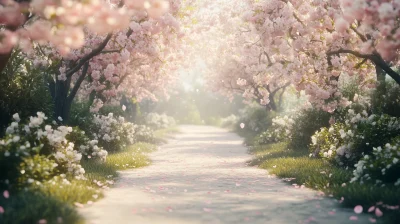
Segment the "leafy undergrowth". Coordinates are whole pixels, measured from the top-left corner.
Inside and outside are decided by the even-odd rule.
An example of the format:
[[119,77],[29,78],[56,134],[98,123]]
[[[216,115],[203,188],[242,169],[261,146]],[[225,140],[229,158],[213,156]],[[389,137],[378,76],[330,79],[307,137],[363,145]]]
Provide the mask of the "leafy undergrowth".
[[378,207],[382,210],[384,215],[377,220],[383,223],[396,223],[400,218],[400,214],[399,210],[388,209],[385,205],[398,205],[400,197],[400,188],[392,187],[388,186],[384,187],[379,187],[369,184],[349,183],[352,176],[352,169],[346,169],[332,165],[321,159],[309,158],[307,149],[288,149],[287,143],[278,143],[252,147],[248,150],[255,155],[254,159],[248,163],[251,165],[256,165],[281,178],[287,178],[290,184],[303,185],[310,188],[324,192],[326,195],[330,195],[337,199],[342,201],[342,206],[353,208],[358,205],[363,206],[365,213],[372,206]]
[[[102,189],[110,187],[118,176],[117,170],[122,170],[146,166],[151,162],[146,154],[156,150],[157,146],[149,143],[137,143],[128,147],[125,151],[109,154],[105,163],[93,160],[82,161],[82,165],[86,172],[85,174],[86,180],[74,180],[67,184],[63,179],[53,181],[17,194],[6,198],[0,196],[0,204],[4,210],[3,214],[0,213],[0,223],[9,224],[25,224],[30,223],[34,224],[46,221],[47,224],[54,223],[80,224],[84,222],[75,209],[76,206],[80,207],[93,202],[103,197]],[[159,135],[160,139],[164,135]]]

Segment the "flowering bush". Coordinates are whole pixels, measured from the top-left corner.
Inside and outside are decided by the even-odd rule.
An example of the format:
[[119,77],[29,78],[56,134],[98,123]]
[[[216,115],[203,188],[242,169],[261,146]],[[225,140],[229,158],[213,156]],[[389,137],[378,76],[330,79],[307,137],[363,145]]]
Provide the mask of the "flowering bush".
[[134,135],[134,142],[153,142],[154,140],[154,134],[152,129],[144,125],[134,125],[135,134]]
[[146,116],[145,117],[145,124],[154,129],[168,128],[167,127],[173,126],[176,124],[175,119],[165,114],[150,113]]
[[109,113],[108,116],[100,115],[94,115],[93,124],[90,131],[93,135],[94,139],[98,141],[98,144],[107,150],[108,152],[113,151],[118,151],[122,150],[127,146],[135,142],[135,125],[130,122],[125,122],[125,119],[122,117],[114,117],[113,113]]
[[309,109],[305,109],[299,112],[292,118],[294,121],[291,127],[291,139],[290,143],[292,146],[296,146],[296,148],[305,147],[310,144],[311,140],[311,136],[318,130],[322,127],[329,127],[329,120],[331,115],[327,112],[313,108]]
[[264,132],[256,139],[256,143],[259,144],[266,144],[279,142],[284,141],[291,139],[291,130],[294,123],[293,119],[287,116],[282,117],[278,116],[273,119],[272,120],[272,124],[270,128],[265,132]]
[[108,152],[101,147],[98,146],[98,140],[91,140],[86,136],[84,131],[80,130],[78,127],[74,127],[72,130],[66,137],[70,142],[74,142],[75,150],[78,151],[88,159],[93,158],[98,158],[104,161],[106,158],[108,154]]
[[31,117],[28,124],[20,124],[20,119],[18,114],[13,115],[14,122],[6,129],[6,137],[0,140],[0,187],[9,188],[14,187],[19,188],[33,184],[40,185],[42,182],[50,179],[57,175],[64,175],[69,178],[82,179],[85,172],[80,163],[82,156],[78,151],[74,150],[74,143],[67,141],[66,136],[73,131],[71,127],[61,126],[55,127],[45,124],[46,117],[44,113],[38,112],[36,117]]
[[387,115],[374,115],[368,116],[367,112],[365,111],[356,114],[351,108],[348,112],[348,116],[344,123],[336,123],[329,128],[323,128],[312,136],[312,143],[310,147],[312,155],[322,157],[335,162],[341,165],[353,165],[359,161],[363,156],[371,154],[374,148],[383,146],[388,142],[390,142],[396,137],[400,135],[400,118],[391,117]]
[[237,125],[239,121],[239,119],[236,115],[232,114],[230,116],[223,118],[222,117],[221,123],[221,127],[226,128],[232,128],[236,126],[234,125]]
[[371,155],[365,155],[355,166],[356,169],[353,172],[354,177],[352,178],[351,182],[359,181],[362,183],[370,181],[374,182],[378,185],[393,184],[396,186],[400,186],[400,179],[399,175],[400,171],[400,137],[396,137],[391,143],[387,143],[384,147],[374,147]]

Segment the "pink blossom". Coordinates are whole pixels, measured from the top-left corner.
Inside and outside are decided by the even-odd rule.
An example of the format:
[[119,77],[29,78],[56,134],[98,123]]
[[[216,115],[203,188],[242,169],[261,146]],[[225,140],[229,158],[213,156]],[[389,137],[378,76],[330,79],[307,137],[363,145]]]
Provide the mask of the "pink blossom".
[[375,214],[377,217],[381,217],[383,214],[383,212],[378,208],[376,208],[375,213]]
[[362,213],[363,209],[364,208],[360,205],[358,205],[354,207],[354,211],[357,215],[358,214]]

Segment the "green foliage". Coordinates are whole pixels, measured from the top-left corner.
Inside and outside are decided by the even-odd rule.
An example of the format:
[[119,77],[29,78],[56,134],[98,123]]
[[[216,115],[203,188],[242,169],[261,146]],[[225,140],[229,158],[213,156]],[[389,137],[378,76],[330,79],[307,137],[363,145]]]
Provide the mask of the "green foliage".
[[386,115],[372,115],[368,117],[366,112],[359,114],[355,114],[353,110],[349,110],[348,117],[344,124],[342,123],[337,123],[329,128],[323,128],[312,137],[313,142],[310,147],[312,153],[315,157],[317,155],[337,164],[352,166],[358,162],[364,155],[370,155],[375,147],[382,147],[386,144],[392,142],[395,137],[400,136],[400,119]]
[[387,114],[391,116],[400,117],[400,85],[392,81],[386,81],[381,88],[383,89],[380,91],[377,90],[373,92],[372,97],[372,102],[374,113],[381,114]]
[[274,143],[286,141],[292,138],[292,135],[291,131],[293,124],[294,120],[287,116],[282,117],[278,116],[276,116],[276,117],[272,119],[272,126],[268,128],[268,130],[262,133],[256,137],[255,142],[258,145]]
[[382,218],[384,223],[397,223],[400,217],[400,211],[389,209],[387,205],[398,205],[400,196],[400,188],[393,186],[376,186],[371,183],[348,183],[352,176],[351,171],[331,164],[324,160],[308,157],[308,151],[304,148],[289,149],[286,143],[279,143],[275,144],[265,145],[251,148],[251,152],[255,154],[255,158],[251,161],[251,165],[258,165],[262,168],[267,169],[270,174],[274,174],[281,178],[287,178],[289,184],[303,185],[310,188],[322,191],[327,195],[331,195],[339,200],[343,197],[344,199],[342,205],[351,208],[357,205],[362,205],[365,210],[372,206],[377,206],[383,211],[384,215]]
[[43,193],[35,191],[22,191],[17,194],[13,194],[7,199],[0,197],[0,203],[4,208],[5,212],[0,215],[0,223],[9,224],[29,224],[27,223],[37,224],[39,220],[46,219],[47,223],[57,223],[82,224],[83,220],[72,206],[54,198],[50,197]]
[[53,104],[51,96],[43,75],[43,71],[33,67],[32,63],[25,58],[18,51],[14,51],[9,62],[5,69],[1,72],[0,77],[0,137],[4,135],[4,131],[7,125],[11,122],[13,114],[18,113],[23,121],[31,116],[35,115],[37,111],[41,111],[47,114],[53,114]]
[[71,106],[70,117],[67,124],[73,127],[79,126],[79,128],[85,131],[89,130],[92,123],[93,115],[90,111],[90,106],[89,102],[73,102]]
[[104,106],[100,108],[99,113],[101,115],[108,115],[109,113],[113,113],[115,117],[116,116],[124,116],[125,114],[126,113],[122,110],[122,106],[110,105],[104,105]]
[[318,130],[323,127],[329,127],[329,120],[331,116],[329,113],[318,109],[311,108],[303,110],[296,115],[293,119],[294,121],[291,129],[292,139],[291,137],[290,145],[294,147],[306,147],[310,144],[311,140],[311,136]]
[[369,182],[381,186],[387,184],[393,184],[396,186],[400,186],[400,136],[394,139],[390,144],[388,143],[383,147],[373,148],[372,155],[365,155],[355,166],[356,168],[353,173],[355,175],[351,182],[360,181],[360,183]]
[[[246,132],[246,131],[259,133],[265,131],[270,127],[272,123],[272,119],[275,115],[276,114],[272,111],[268,111],[265,107],[262,107],[256,104],[252,104],[247,106],[243,109],[240,111],[238,123],[236,126],[236,130],[240,132]],[[242,123],[246,126],[243,129],[240,127],[240,123]]]

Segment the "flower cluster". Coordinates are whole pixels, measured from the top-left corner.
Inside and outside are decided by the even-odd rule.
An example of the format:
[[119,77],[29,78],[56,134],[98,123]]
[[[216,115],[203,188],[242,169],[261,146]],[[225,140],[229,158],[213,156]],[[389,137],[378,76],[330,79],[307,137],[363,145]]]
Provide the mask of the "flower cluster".
[[99,145],[103,147],[108,151],[118,151],[124,149],[128,145],[135,143],[135,124],[128,122],[126,122],[124,118],[120,116],[118,117],[114,117],[113,113],[109,113],[107,116],[101,115],[94,115],[93,120],[93,124],[91,128],[91,132],[93,135],[94,139],[98,141]]
[[293,123],[294,125],[294,120],[291,118],[287,116],[282,117],[278,116],[273,119],[272,118],[272,123],[271,127],[269,127],[267,131],[262,133],[257,139],[257,144],[265,144],[283,141],[290,139],[291,139],[291,130]]
[[66,137],[69,141],[74,142],[75,146],[75,149],[78,151],[88,159],[93,158],[98,158],[103,161],[107,159],[106,158],[108,154],[108,152],[101,147],[98,146],[98,140],[93,140],[89,139],[86,135],[85,132],[76,127],[75,126],[72,130]]
[[351,182],[355,182],[358,181],[362,183],[372,181],[377,185],[393,184],[398,187],[400,184],[399,171],[400,173],[400,138],[396,138],[391,144],[388,143],[384,146],[374,147],[373,150],[372,155],[366,155],[355,165],[355,169],[353,172],[354,177],[352,178]]
[[145,121],[146,125],[155,129],[159,129],[166,128],[172,126],[173,126],[176,124],[175,119],[165,114],[150,113],[145,117]]
[[66,136],[72,132],[72,128],[64,126],[54,126],[44,123],[47,119],[44,113],[38,112],[36,117],[31,117],[27,124],[20,123],[20,119],[18,113],[13,116],[14,120],[6,130],[6,136],[0,140],[0,164],[2,172],[0,172],[0,184],[22,186],[33,184],[41,184],[41,182],[49,179],[56,175],[63,174],[69,177],[79,179],[83,178],[85,172],[80,163],[82,156],[78,151],[74,149],[74,143],[67,140]]
[[137,142],[153,142],[154,140],[154,134],[152,129],[144,125],[134,125],[135,134],[134,137],[134,141]]
[[327,159],[340,165],[352,165],[358,162],[363,156],[371,154],[375,148],[381,147],[388,142],[390,142],[396,137],[400,135],[400,119],[395,117],[391,117],[387,115],[368,115],[366,111],[356,114],[351,108],[348,112],[348,116],[344,123],[336,123],[328,128],[323,128],[312,136],[312,143],[310,147],[311,152],[310,156],[319,156]]

